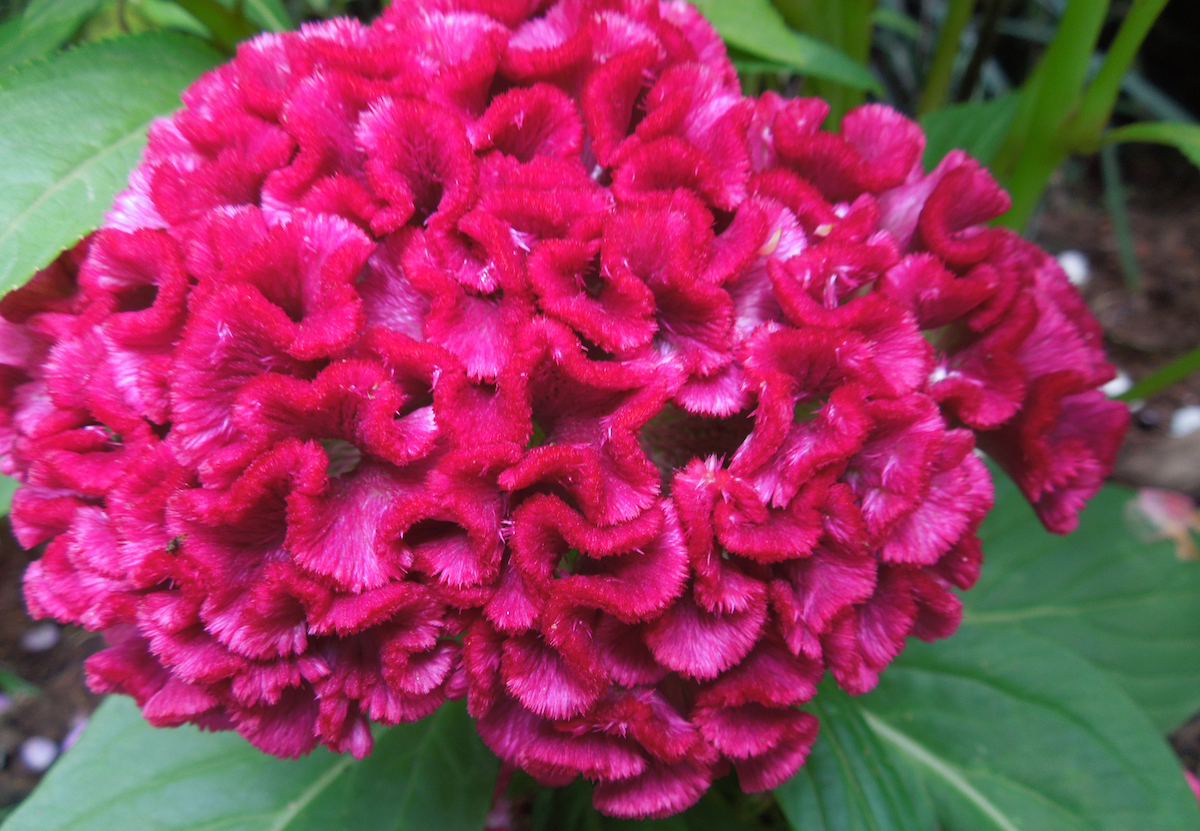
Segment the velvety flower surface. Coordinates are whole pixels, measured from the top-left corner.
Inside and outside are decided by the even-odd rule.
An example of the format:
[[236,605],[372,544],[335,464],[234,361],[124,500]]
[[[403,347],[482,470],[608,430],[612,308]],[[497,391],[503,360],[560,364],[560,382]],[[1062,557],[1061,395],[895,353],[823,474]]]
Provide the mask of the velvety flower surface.
[[820,99],[743,98],[719,37],[683,0],[426,0],[395,4],[370,27],[342,19],[255,39],[184,93],[185,108],[152,127],[147,151],[101,229],[0,303],[0,467],[22,480],[11,518],[24,546],[47,545],[25,579],[30,611],[105,632],[111,646],[87,662],[92,688],[132,694],[151,723],[236,730],[266,752],[293,758],[321,744],[362,757],[371,747],[369,724],[415,720],[464,695],[491,750],[548,785],[593,779],[596,807],[614,816],[663,816],[687,807],[732,766],[748,792],[777,786],[802,765],[819,725],[801,709],[827,670],[851,694],[868,691],[911,634],[928,640],[952,633],[981,562],[976,530],[992,499],[977,443],[1012,474],[1049,528],[1066,532],[1111,465],[1128,413],[1096,390],[1111,377],[1097,326],[1053,259],[1008,231],[986,226],[1009,202],[985,169],[957,151],[926,174],[920,128],[886,106],[861,106],[828,133]]

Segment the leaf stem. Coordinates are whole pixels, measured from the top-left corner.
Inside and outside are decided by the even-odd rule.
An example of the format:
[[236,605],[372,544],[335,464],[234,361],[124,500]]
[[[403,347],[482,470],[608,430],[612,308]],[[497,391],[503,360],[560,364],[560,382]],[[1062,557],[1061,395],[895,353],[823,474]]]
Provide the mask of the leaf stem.
[[[1091,57],[1108,11],[1108,0],[1070,0],[1055,36],[1035,73],[1036,83],[1022,94],[1034,94],[1034,100],[1022,103],[1032,106],[1028,121],[1021,125],[1027,129],[1007,183],[1013,202],[1012,208],[999,220],[1000,224],[1020,231],[1025,227],[1053,172],[1066,157],[1070,149],[1061,140],[1062,128],[1076,112]],[[1005,151],[1012,149],[1006,144]]]
[[1096,76],[1088,88],[1077,114],[1063,137],[1064,142],[1073,148],[1087,152],[1094,150],[1100,135],[1108,123],[1121,88],[1122,79],[1133,62],[1147,34],[1166,5],[1167,0],[1135,0],[1123,21]]
[[1200,345],[1191,350],[1138,382],[1129,390],[1118,398],[1124,401],[1131,401],[1149,398],[1189,375],[1200,368]]
[[959,54],[962,32],[974,13],[976,0],[951,0],[947,16],[937,38],[934,55],[918,107],[918,114],[922,115],[946,105],[951,85],[955,60]]

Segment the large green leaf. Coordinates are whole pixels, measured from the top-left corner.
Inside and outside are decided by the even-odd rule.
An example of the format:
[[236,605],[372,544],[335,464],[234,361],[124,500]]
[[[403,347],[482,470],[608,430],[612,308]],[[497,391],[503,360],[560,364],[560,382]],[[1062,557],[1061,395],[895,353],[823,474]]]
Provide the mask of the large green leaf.
[[1193,164],[1200,166],[1200,125],[1172,122],[1142,122],[1124,126],[1110,131],[1103,136],[1103,143],[1108,144],[1122,142],[1145,142],[1171,145],[1181,151]]
[[1200,708],[1200,563],[1178,561],[1169,543],[1147,544],[1137,538],[1126,519],[1125,506],[1134,492],[1117,486],[1106,486],[1086,507],[1077,530],[1064,538],[1043,531],[1023,497],[1005,476],[996,475],[996,505],[981,529],[985,561],[979,585],[964,595],[966,622],[1004,632],[1018,628],[1050,638],[1073,649],[1103,670],[1144,708],[1160,731],[1172,730]]
[[1142,712],[1107,676],[1073,653],[1051,641],[1008,628],[963,626],[953,638],[934,644],[913,643],[883,675],[877,689],[859,700],[867,722],[888,745],[906,756],[922,773],[936,807],[938,821],[945,831],[1185,831],[1200,828],[1200,809],[1186,784],[1178,760]]
[[838,49],[822,41],[790,29],[778,11],[766,0],[691,0],[720,33],[727,43],[744,51],[779,63],[807,76],[828,79],[856,89],[880,91],[880,85],[865,67]]
[[832,831],[930,831],[933,827],[932,809],[922,787],[911,775],[906,758],[898,765],[876,735],[864,722],[857,704],[827,679],[809,708],[820,720],[820,731],[807,762],[794,777],[775,790],[775,796],[793,828],[803,831],[810,829],[828,829]]
[[449,704],[422,722],[397,727],[380,736],[374,753],[362,762],[320,750],[301,760],[286,761],[262,754],[234,733],[207,734],[191,727],[158,731],[144,722],[132,700],[114,696],[100,705],[82,739],[53,768],[36,790],[2,826],[3,831],[194,831],[205,829],[228,831],[433,831],[479,831],[485,822],[498,762],[480,742],[461,702]]
[[175,33],[154,33],[110,40],[73,49],[46,62],[27,65],[0,74],[0,250],[0,294],[19,284],[96,226],[115,193],[123,186],[129,169],[136,163],[151,119],[177,108],[181,89],[222,57],[196,38]]
[[952,149],[962,149],[985,164],[990,164],[1002,145],[1019,103],[1019,95],[1014,93],[984,102],[953,105],[932,111],[921,118],[920,123],[926,134],[926,147],[923,160],[926,169],[931,169]]

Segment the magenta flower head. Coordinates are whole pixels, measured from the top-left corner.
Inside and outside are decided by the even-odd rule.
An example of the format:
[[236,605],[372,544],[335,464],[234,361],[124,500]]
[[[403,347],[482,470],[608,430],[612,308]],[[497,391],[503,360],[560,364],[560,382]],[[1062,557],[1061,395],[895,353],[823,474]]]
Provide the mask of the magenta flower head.
[[802,765],[819,725],[801,706],[827,670],[850,694],[868,691],[908,638],[949,636],[981,563],[976,530],[993,497],[977,443],[1014,477],[1050,530],[1066,532],[1111,466],[1128,414],[1096,389],[1112,376],[1096,325],[1052,257],[988,221],[1007,210],[1008,198],[983,168],[959,151],[925,174],[921,129],[888,107],[868,104],[845,115],[839,134],[820,130],[829,109],[820,99],[744,98],[717,33],[682,0],[424,0],[395,4],[370,27],[343,19],[255,39],[184,93],[185,109],[153,126],[145,156],[99,231],[0,302],[0,449],[3,472],[22,479],[11,516],[24,546],[48,545],[25,579],[31,612],[104,631],[111,645],[87,662],[92,689],[133,695],[152,724],[235,729],[263,751],[292,758],[321,745],[362,756],[371,750],[369,723],[411,722],[464,695],[483,739],[502,759],[552,786],[587,777],[601,812],[626,817],[663,816],[687,807],[732,766],[748,792],[776,787]]

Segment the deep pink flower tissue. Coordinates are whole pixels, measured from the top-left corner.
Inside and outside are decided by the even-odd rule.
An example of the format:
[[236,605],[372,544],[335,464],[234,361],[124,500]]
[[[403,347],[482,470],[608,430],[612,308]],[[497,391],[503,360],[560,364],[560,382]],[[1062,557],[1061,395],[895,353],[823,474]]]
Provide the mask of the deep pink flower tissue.
[[31,612],[104,631],[111,645],[87,662],[92,689],[132,694],[151,723],[236,730],[266,752],[292,758],[321,745],[362,756],[371,750],[370,724],[416,720],[463,695],[489,748],[548,785],[593,779],[598,809],[622,817],[663,816],[688,807],[731,765],[748,792],[776,787],[802,765],[819,725],[802,709],[827,669],[849,693],[867,692],[910,637],[947,637],[981,565],[976,530],[993,496],[977,443],[1013,475],[1050,530],[1066,532],[1111,466],[1128,414],[1096,389],[1112,376],[1097,326],[1052,257],[989,222],[1009,201],[985,169],[958,151],[923,173],[921,129],[884,105],[859,106],[830,134],[820,99],[744,98],[717,33],[683,0],[429,0],[395,4],[371,26],[340,19],[254,40],[184,93],[185,109],[153,126],[145,157],[99,231],[0,302],[0,468],[21,480],[11,519],[22,545],[47,545],[26,576]]

